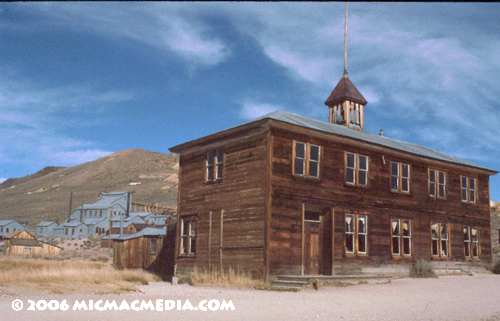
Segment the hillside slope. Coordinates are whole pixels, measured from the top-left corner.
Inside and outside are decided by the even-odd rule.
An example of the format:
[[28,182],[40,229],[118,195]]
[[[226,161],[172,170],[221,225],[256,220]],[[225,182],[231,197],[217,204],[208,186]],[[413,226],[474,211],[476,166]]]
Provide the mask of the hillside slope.
[[41,220],[62,221],[69,215],[70,193],[73,192],[73,202],[72,211],[84,203],[92,203],[96,201],[100,192],[123,191],[127,190],[127,181],[131,182],[128,188],[132,195],[132,201],[151,204],[156,203],[162,205],[175,207],[177,199],[178,167],[178,156],[174,154],[166,154],[136,149],[123,150],[96,160],[67,168],[51,167],[23,178],[7,180],[0,185],[0,219],[15,219],[21,222],[29,222],[29,229],[33,231],[35,227]]

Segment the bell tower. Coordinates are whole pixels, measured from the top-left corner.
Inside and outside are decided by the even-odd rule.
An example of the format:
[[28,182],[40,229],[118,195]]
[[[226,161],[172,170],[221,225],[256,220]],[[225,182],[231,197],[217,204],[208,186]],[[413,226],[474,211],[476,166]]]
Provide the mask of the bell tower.
[[348,5],[346,2],[345,34],[344,35],[344,73],[341,79],[328,98],[325,103],[329,108],[329,122],[345,126],[354,129],[363,130],[364,126],[363,113],[363,109],[367,102],[365,99],[350,80],[347,73],[347,21]]

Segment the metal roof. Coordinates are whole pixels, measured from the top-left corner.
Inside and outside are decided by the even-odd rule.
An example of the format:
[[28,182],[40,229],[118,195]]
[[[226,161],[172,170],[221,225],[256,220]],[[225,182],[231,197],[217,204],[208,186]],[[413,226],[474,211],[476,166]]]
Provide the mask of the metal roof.
[[15,246],[23,246],[36,247],[40,247],[42,246],[37,240],[33,239],[29,239],[13,238],[14,239],[10,239],[11,244]]
[[325,102],[325,105],[332,106],[338,102],[340,102],[346,99],[352,100],[364,105],[368,104],[366,100],[350,80],[345,73],[339,82]]
[[248,124],[265,119],[271,119],[299,126],[324,132],[354,139],[374,144],[425,157],[481,169],[496,172],[496,171],[459,158],[412,143],[402,141],[362,131],[354,130],[341,125],[334,124],[327,122],[309,118],[285,111],[280,110],[261,116],[244,124]]
[[156,228],[148,227],[136,233],[117,238],[115,239],[118,240],[122,240],[122,241],[136,238],[146,236],[165,236],[166,234],[166,228]]
[[13,222],[15,222],[15,220],[0,220],[0,226],[4,226],[9,224]]
[[46,221],[41,221],[38,225],[37,223],[37,227],[46,227],[54,224],[58,225],[57,224],[56,222]]

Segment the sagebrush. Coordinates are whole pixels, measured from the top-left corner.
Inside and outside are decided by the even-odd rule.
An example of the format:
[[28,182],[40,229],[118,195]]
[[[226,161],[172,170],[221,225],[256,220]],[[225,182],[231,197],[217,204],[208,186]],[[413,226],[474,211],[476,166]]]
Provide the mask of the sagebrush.
[[493,265],[492,272],[495,274],[500,274],[500,261],[498,261]]
[[409,276],[413,278],[425,278],[438,277],[435,273],[433,265],[431,263],[424,260],[417,260],[414,265],[410,267],[410,271]]

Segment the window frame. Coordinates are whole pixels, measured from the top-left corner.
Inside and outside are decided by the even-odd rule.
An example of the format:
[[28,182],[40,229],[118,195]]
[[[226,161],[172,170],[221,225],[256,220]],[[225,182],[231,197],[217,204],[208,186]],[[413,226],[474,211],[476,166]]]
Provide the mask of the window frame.
[[152,255],[156,255],[157,253],[157,238],[150,238],[150,249],[149,254]]
[[[474,260],[475,259],[479,259],[480,248],[479,245],[480,245],[479,240],[479,230],[477,226],[472,226],[465,225],[463,226],[464,244],[464,255],[466,259]],[[475,241],[473,236],[474,236],[472,232],[474,229],[476,232],[475,239]],[[467,237],[468,239],[465,238]]]
[[[477,192],[478,188],[478,182],[477,178],[461,175],[460,177],[461,199],[462,203],[477,204],[478,200]],[[474,182],[474,188],[471,188],[471,182]],[[464,186],[464,181],[466,184],[466,186]]]
[[[412,233],[412,221],[408,219],[392,218],[391,221],[391,253],[393,258],[410,258],[413,256]],[[403,223],[408,222],[408,235],[404,235]],[[394,251],[394,240],[397,239],[398,245],[398,251],[396,254]],[[405,245],[406,239],[408,243],[409,253],[405,253]],[[397,234],[394,234],[394,224],[396,221],[398,228]]]
[[222,180],[224,176],[224,172],[225,154],[223,148],[216,149],[210,150],[206,152],[205,167],[205,182],[210,183],[217,182]]
[[[347,256],[368,256],[369,249],[368,242],[368,215],[362,214],[346,213],[344,216],[344,254]],[[355,220],[354,228],[353,231],[348,231],[347,226],[347,221],[347,217],[351,217],[351,220]],[[348,242],[347,237],[348,235],[352,235],[352,251],[347,251],[348,247],[347,246]],[[364,232],[360,232],[360,219],[364,218],[365,224],[364,228]],[[361,236],[364,240],[365,251],[360,251],[360,244]]]
[[[437,199],[447,199],[447,195],[448,185],[447,172],[429,168],[428,173],[428,186],[429,196],[434,198]],[[431,172],[434,173],[434,181],[431,180]],[[444,177],[444,182],[441,182],[441,173]],[[434,190],[434,195],[432,192],[431,186],[433,186]],[[441,194],[441,187],[443,187],[443,191]]]
[[[369,187],[369,165],[370,159],[368,156],[355,153],[347,152],[346,150],[345,157],[345,183],[348,185],[362,187]],[[366,169],[361,169],[360,162],[361,157],[366,158]],[[354,167],[349,167],[349,157],[351,154],[354,158]],[[365,173],[364,185],[360,180],[360,171]],[[352,177],[353,177],[352,181],[348,181],[348,172],[352,170]]]
[[[431,238],[431,259],[451,259],[450,228],[450,223],[436,222],[431,222],[430,226]],[[433,225],[437,225],[437,238],[433,237]],[[434,253],[434,241],[437,241],[437,249],[438,253],[436,256]],[[446,225],[446,238],[443,238],[443,225]],[[446,255],[443,254],[443,242],[446,242]]]
[[[293,141],[292,162],[292,175],[296,177],[300,177],[310,179],[320,180],[322,171],[321,168],[322,164],[321,160],[323,151],[322,150],[322,146],[314,144],[301,142],[295,140]],[[297,157],[297,147],[298,143],[304,145],[304,157]],[[303,162],[302,169],[302,174],[296,172],[296,165],[298,161]],[[318,155],[317,160],[312,158],[312,147],[318,148]],[[316,164],[316,175],[312,175],[311,170],[311,163]]]
[[[390,186],[391,192],[395,192],[399,193],[410,194],[411,170],[411,165],[406,163],[391,161],[390,164]],[[396,163],[397,165],[397,175],[394,175],[393,171],[393,167]],[[404,168],[405,166],[407,167],[408,175],[405,177],[403,177]],[[396,188],[393,188],[393,179],[396,178],[397,180],[397,184]],[[403,190],[403,184],[406,179],[407,183],[407,190]]]
[[[197,238],[197,232],[198,230],[197,225],[198,215],[186,215],[181,217],[180,222],[180,229],[179,252],[179,256],[188,256],[192,257],[196,256]],[[187,223],[188,231],[185,231],[185,223]],[[194,241],[194,252],[193,249],[193,239]],[[195,230],[193,234],[193,232],[193,225]]]

